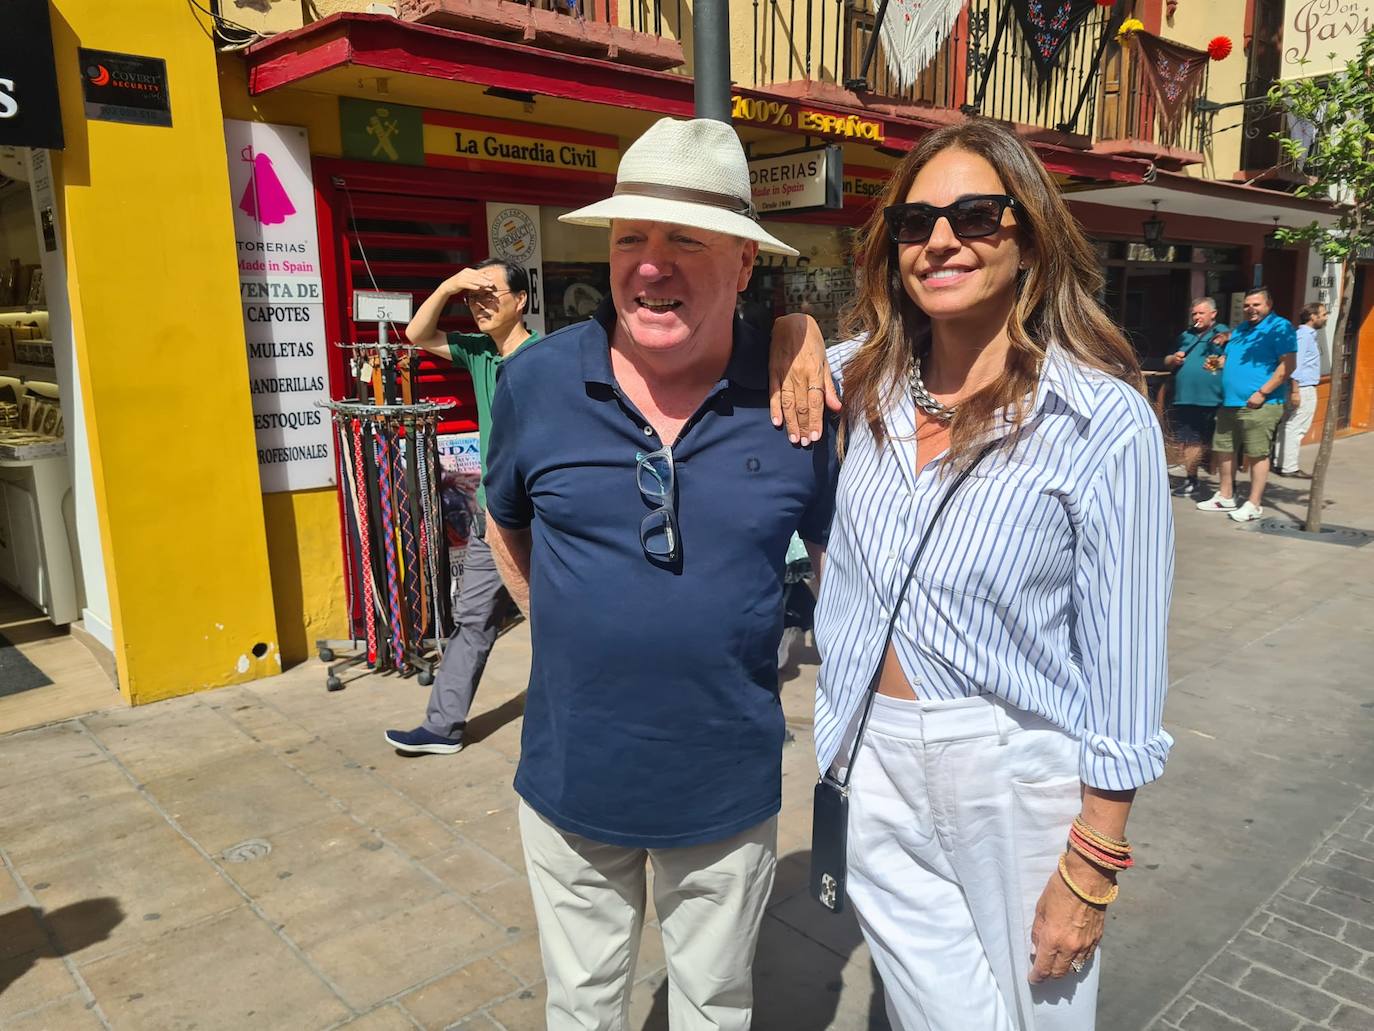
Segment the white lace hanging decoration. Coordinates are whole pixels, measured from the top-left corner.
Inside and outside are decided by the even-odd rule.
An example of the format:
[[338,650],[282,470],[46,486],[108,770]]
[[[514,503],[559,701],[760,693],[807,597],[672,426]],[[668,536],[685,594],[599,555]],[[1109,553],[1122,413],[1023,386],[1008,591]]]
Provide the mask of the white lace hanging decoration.
[[890,0],[881,29],[882,48],[888,69],[896,87],[903,90],[914,84],[946,41],[966,0]]

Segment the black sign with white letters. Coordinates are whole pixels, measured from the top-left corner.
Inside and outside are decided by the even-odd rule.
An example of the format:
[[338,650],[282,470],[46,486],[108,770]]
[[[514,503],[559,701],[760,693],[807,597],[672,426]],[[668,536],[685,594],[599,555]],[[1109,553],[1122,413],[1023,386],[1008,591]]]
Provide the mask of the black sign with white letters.
[[92,49],[78,48],[82,78],[87,119],[169,127],[172,123],[166,66],[164,59]]
[[56,149],[63,148],[63,134],[49,16],[49,0],[0,0],[0,79],[0,145]]

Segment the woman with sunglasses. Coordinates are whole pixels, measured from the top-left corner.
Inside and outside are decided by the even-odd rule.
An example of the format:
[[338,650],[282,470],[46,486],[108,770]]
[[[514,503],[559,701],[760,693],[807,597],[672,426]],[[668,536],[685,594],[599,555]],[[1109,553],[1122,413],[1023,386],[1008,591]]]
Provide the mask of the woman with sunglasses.
[[[1173,533],[1160,428],[1142,392],[1136,355],[1094,299],[1102,283],[1095,255],[1039,159],[1014,133],[990,121],[973,120],[932,133],[898,165],[858,245],[859,280],[848,322],[854,336],[828,355],[843,392],[843,468],[815,626],[822,659],[814,733],[822,771],[849,767],[848,894],[883,979],[892,1026],[909,1031],[1070,1031],[1093,1028],[1104,912],[1132,859],[1125,826],[1136,788],[1160,776],[1173,739],[1160,726],[1166,683],[1165,623],[1172,582]],[[969,468],[934,528],[902,602],[898,593],[940,502]]]

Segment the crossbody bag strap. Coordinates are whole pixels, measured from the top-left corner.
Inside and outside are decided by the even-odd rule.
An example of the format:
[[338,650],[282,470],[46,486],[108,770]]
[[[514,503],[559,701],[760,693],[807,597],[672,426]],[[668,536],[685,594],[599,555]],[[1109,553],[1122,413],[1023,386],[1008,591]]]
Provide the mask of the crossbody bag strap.
[[863,711],[843,777],[839,782],[841,789],[847,789],[852,775],[854,765],[871,713],[889,646],[894,635],[896,622],[921,558],[945,510],[958,490],[987,455],[997,447],[999,442],[995,441],[985,446],[975,459],[958,475],[943,496],[921,538],[901,586],[886,627],[877,664],[868,687]]

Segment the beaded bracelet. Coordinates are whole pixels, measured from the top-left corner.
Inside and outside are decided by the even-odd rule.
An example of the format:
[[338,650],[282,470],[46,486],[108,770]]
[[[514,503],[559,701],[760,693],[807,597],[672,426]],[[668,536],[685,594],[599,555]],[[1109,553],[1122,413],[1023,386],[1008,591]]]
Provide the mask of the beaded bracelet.
[[1104,907],[1115,901],[1119,894],[1119,885],[1113,884],[1107,894],[1103,896],[1094,896],[1088,893],[1073,881],[1067,869],[1067,851],[1059,857],[1058,868],[1060,876],[1071,891],[1084,902],[1092,905]]

